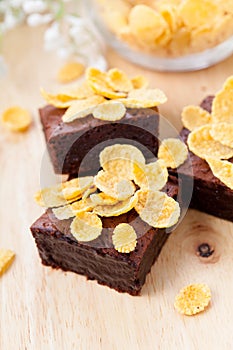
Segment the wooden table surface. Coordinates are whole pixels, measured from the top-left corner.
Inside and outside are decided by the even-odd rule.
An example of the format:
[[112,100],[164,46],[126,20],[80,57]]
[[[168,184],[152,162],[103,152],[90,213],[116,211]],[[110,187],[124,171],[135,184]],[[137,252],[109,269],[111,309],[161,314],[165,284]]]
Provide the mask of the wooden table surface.
[[[0,280],[0,350],[31,349],[35,350],[108,349],[161,349],[165,350],[176,349],[183,350],[202,349],[233,349],[232,319],[233,307],[233,224],[195,211],[190,210],[176,231],[172,235],[153,268],[139,297],[132,297],[126,294],[120,294],[93,281],[86,282],[86,278],[72,273],[67,273],[42,266],[28,226],[44,211],[33,202],[33,194],[40,186],[40,177],[41,163],[45,150],[45,145],[38,117],[37,108],[43,104],[39,91],[40,86],[53,89],[57,87],[55,75],[62,62],[53,54],[44,52],[42,48],[42,30],[22,27],[9,33],[3,42],[3,50],[8,66],[8,75],[0,80],[0,89],[1,99],[0,112],[11,105],[18,104],[32,111],[34,124],[27,134],[13,134],[0,127],[0,218],[1,227],[0,247],[11,248],[16,252],[16,258],[12,267]],[[218,90],[226,78],[233,73],[233,57],[220,64],[204,71],[178,74],[159,73],[148,71],[127,62],[109,50],[107,56],[110,67],[117,66],[127,70],[128,74],[143,73],[150,79],[152,86],[161,87],[170,99],[161,109],[162,113],[178,128],[181,128],[180,115],[182,107],[187,104],[197,104],[205,96]],[[212,303],[207,311],[194,317],[181,316],[173,308],[174,297],[182,286],[197,282],[206,282],[212,290]],[[197,246],[205,241],[216,250],[211,258],[203,261],[196,254]]]

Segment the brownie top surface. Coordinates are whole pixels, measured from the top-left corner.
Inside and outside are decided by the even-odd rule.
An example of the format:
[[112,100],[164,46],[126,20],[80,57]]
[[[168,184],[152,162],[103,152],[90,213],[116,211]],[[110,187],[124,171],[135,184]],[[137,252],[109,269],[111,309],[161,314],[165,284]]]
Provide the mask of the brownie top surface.
[[[233,194],[233,190],[224,185],[218,178],[214,176],[207,162],[196,155],[189,150],[190,162],[186,161],[183,165],[181,165],[179,169],[179,173],[192,176],[192,173],[195,179],[203,180],[207,184],[211,185],[211,187],[219,186]],[[204,99],[200,105],[204,109],[211,113],[212,109],[212,103],[215,96],[209,96]],[[185,143],[187,143],[187,139],[190,132],[187,128],[183,128],[180,134]],[[228,161],[233,162],[233,158]]]
[[[38,232],[41,234],[45,234],[59,238],[84,248],[94,250],[99,254],[112,256],[112,257],[135,264],[139,264],[147,248],[156,235],[161,229],[153,228],[143,221],[140,218],[134,209],[122,215],[114,217],[101,217],[103,226],[102,234],[96,239],[90,242],[79,242],[74,238],[70,232],[70,226],[72,219],[64,220],[58,220],[54,215],[50,208],[31,226],[32,232]],[[138,242],[135,250],[128,254],[123,254],[116,251],[113,246],[111,237],[114,229],[119,223],[128,223],[133,226],[138,236]],[[178,194],[178,180],[172,176],[164,189],[169,196],[176,198]],[[164,229],[164,235],[168,234]]]
[[98,119],[94,118],[91,114],[85,117],[86,118],[81,118],[69,123],[65,123],[62,121],[62,117],[67,109],[57,108],[51,105],[48,105],[39,109],[39,111],[41,120],[44,130],[47,142],[51,137],[77,132],[85,132],[86,130],[110,123],[126,123],[139,118],[145,118],[154,115],[158,115],[158,111],[157,107],[151,108],[144,108],[140,109],[132,108],[127,108],[125,116],[121,120],[114,122],[105,121]]

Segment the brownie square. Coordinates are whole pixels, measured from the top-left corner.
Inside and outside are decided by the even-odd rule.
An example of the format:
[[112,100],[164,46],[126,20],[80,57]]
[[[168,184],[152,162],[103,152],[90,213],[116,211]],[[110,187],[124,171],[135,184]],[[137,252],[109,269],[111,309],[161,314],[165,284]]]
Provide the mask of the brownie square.
[[122,120],[115,122],[104,121],[96,119],[91,115],[81,119],[76,120],[70,123],[63,123],[62,116],[65,112],[65,109],[59,109],[49,105],[39,110],[41,122],[42,124],[48,151],[56,174],[86,174],[99,169],[99,153],[107,146],[118,143],[131,144],[136,146],[143,152],[146,159],[152,158],[157,154],[158,146],[158,137],[159,117],[157,108],[131,109],[128,108],[126,114]]
[[[102,234],[94,241],[85,243],[79,242],[70,234],[70,227],[71,219],[59,221],[53,214],[51,210],[47,210],[31,227],[31,231],[34,238],[43,264],[56,268],[60,268],[65,271],[70,271],[87,276],[88,279],[96,280],[101,284],[106,285],[120,292],[126,292],[132,295],[138,295],[145,281],[147,273],[150,271],[151,267],[159,255],[161,250],[168,238],[170,233],[166,230],[153,228],[141,220],[134,209],[129,212],[118,217],[102,218],[103,226]],[[133,252],[126,254],[120,253],[114,249],[111,238],[114,228],[121,223],[130,223],[134,228],[138,236],[140,235],[136,248]],[[176,199],[178,195],[178,180],[172,176],[164,189],[168,195]]]
[[[228,220],[233,222],[233,191],[222,183],[219,179],[214,176],[207,162],[189,151],[189,157],[191,158],[178,168],[179,174],[182,180],[182,192],[185,193],[193,183],[193,192],[191,200],[190,207],[215,216],[224,219]],[[201,103],[201,107],[211,112],[211,109],[214,96],[209,96]],[[183,128],[180,134],[183,140],[187,143],[187,139],[190,131],[185,128]],[[170,174],[176,174],[171,169]],[[233,158],[229,161],[233,162]]]

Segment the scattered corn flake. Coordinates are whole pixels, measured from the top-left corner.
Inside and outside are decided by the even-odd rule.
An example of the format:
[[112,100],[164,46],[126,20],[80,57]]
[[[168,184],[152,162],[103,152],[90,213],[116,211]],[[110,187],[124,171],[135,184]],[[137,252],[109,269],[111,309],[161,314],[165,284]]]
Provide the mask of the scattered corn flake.
[[182,122],[185,128],[186,128],[191,131],[195,130],[194,129],[207,124],[211,124],[212,122],[212,118],[210,113],[199,106],[190,106],[192,105],[184,107],[184,108],[181,115],[182,117]]
[[96,192],[97,188],[93,183],[90,188],[86,189],[82,195],[82,199],[86,199],[90,197],[90,195]]
[[[64,182],[61,184],[62,192],[65,199],[68,200],[81,196],[95,184],[93,184],[94,178],[93,176],[84,176],[86,177],[75,178],[71,180]],[[93,192],[95,187],[94,185]]]
[[137,191],[133,196],[123,201],[119,201],[117,204],[111,205],[98,205],[92,210],[98,215],[104,217],[118,216],[127,212],[134,208],[138,200]]
[[212,113],[213,123],[218,123],[222,122],[233,123],[233,76],[231,76],[226,81],[222,90],[216,94],[212,104]]
[[187,0],[183,2],[182,2],[179,8],[179,13],[181,17],[183,22],[187,27],[191,29],[200,27],[204,27],[207,25],[211,27],[212,24],[213,26],[213,22],[218,16],[219,11],[217,6],[215,5],[213,1],[209,0]]
[[219,142],[214,140],[210,133],[210,131],[212,127],[211,125],[204,125],[192,131],[189,135],[187,141],[190,150],[195,154],[201,158],[205,159],[208,157],[215,157],[221,159],[228,159],[232,157],[233,157],[233,149],[229,147],[225,146]]
[[68,83],[72,81],[77,79],[84,73],[85,67],[82,63],[76,62],[69,62],[65,64],[60,68],[60,69],[57,77],[59,82],[62,83]]
[[141,39],[145,44],[149,45],[153,45],[156,38],[160,37],[167,27],[168,26],[162,15],[150,7],[142,4],[134,6],[131,10],[128,18],[129,22],[129,27],[131,31],[136,37]]
[[127,98],[120,98],[119,101],[123,103],[126,107],[131,108],[149,108],[157,106],[166,102],[167,101],[167,97],[165,95],[162,90],[156,89],[147,89],[141,88],[143,89],[135,89],[129,92],[129,93]]
[[52,209],[53,214],[55,215],[58,220],[65,220],[71,218],[75,216],[75,214],[72,210],[72,208],[70,204],[66,205],[61,207],[55,208]]
[[77,100],[75,99],[81,100],[95,95],[95,93],[93,90],[85,80],[84,82],[76,87],[74,87],[67,89],[67,88],[62,91],[59,95],[61,95],[65,96],[71,100]]
[[70,94],[63,93],[53,94],[49,93],[43,89],[41,88],[40,90],[43,97],[48,103],[58,108],[66,108],[70,107],[75,100],[75,98],[71,96],[68,95]]
[[87,199],[82,199],[71,204],[71,208],[74,214],[76,215],[83,212],[87,212],[92,211],[93,207],[94,207],[93,203],[90,198],[85,198]]
[[12,250],[6,249],[2,249],[1,247],[0,252],[0,276],[4,273],[5,273],[8,268],[9,268],[13,261],[15,256],[15,254]]
[[136,188],[135,187],[132,181],[122,178],[118,177],[118,176],[103,170],[100,170],[94,179],[94,183],[99,190],[110,196],[119,200],[124,200],[130,197],[134,194]]
[[113,101],[108,101],[98,105],[98,106],[94,108],[93,113],[93,117],[97,119],[108,121],[115,121],[120,120],[125,116],[126,110],[124,104],[118,101]]
[[50,188],[45,188],[41,190],[37,191],[34,197],[36,203],[41,206],[43,207],[50,208],[63,206],[67,204],[67,201],[62,193],[61,188],[58,187],[58,186],[54,186]]
[[94,205],[94,206],[99,205],[103,206],[108,205],[116,205],[114,204],[118,203],[118,199],[112,197],[102,192],[100,193],[92,194],[90,197],[91,200]]
[[231,148],[233,148],[233,123],[231,124],[226,123],[222,122],[224,123],[213,124],[211,128],[210,133],[214,140],[218,141],[222,144]]
[[122,92],[115,92],[111,87],[108,82],[108,78],[107,73],[101,71],[95,68],[92,67],[86,70],[86,77],[87,81],[90,86],[95,92],[97,94],[105,97],[111,99],[115,99],[122,98],[126,97],[126,93]]
[[138,213],[141,219],[147,223],[151,226],[157,228],[167,228],[172,226],[177,223],[180,216],[180,210],[179,203],[174,200],[173,198],[169,197],[166,193],[158,191],[149,191],[139,190],[138,193],[138,202],[135,207],[135,209]]
[[191,284],[181,289],[178,295],[176,296],[174,306],[177,311],[182,314],[191,316],[201,312],[205,310],[207,306],[208,306],[211,299],[211,292],[209,287],[205,284],[199,284]]
[[186,145],[181,140],[173,138],[167,138],[169,139],[164,139],[159,147],[158,154],[158,158],[164,161],[166,167],[174,168],[178,168],[180,165],[184,163],[187,158],[188,154],[188,150]]
[[73,121],[77,119],[83,118],[87,116],[92,113],[97,105],[102,103],[106,101],[105,100],[103,96],[94,95],[82,100],[77,100],[73,102],[64,114],[62,118],[63,122],[68,123]]
[[147,88],[147,87],[149,83],[147,79],[146,80],[145,76],[141,75],[138,75],[136,76],[132,78],[131,77],[132,86],[133,84],[133,89],[140,89],[145,88],[143,89]]
[[126,223],[122,223],[118,225],[114,228],[112,239],[114,247],[118,252],[123,253],[129,253],[135,250],[135,249],[137,242],[137,236],[135,231],[133,227],[130,225]]
[[229,188],[232,190],[233,190],[233,165],[231,162],[227,161],[223,161],[212,157],[210,157],[206,158],[206,160],[209,165],[214,176],[216,177]]
[[145,159],[141,151],[136,147],[131,145],[123,144],[124,145],[118,144],[114,144],[116,145],[106,147],[100,154],[100,164],[102,168],[110,173],[116,174],[121,177],[131,180],[134,178],[133,169],[134,162],[142,164],[145,164]]
[[164,187],[167,182],[168,176],[168,172],[165,164],[162,160],[158,160],[158,161],[145,165],[137,163],[134,163],[134,176],[133,180],[140,188],[145,189],[156,190],[160,190]]
[[133,89],[133,85],[131,81],[128,77],[125,72],[116,68],[112,68],[114,69],[110,69],[107,73],[107,81],[111,88],[115,91],[123,92],[127,93]]
[[9,130],[17,132],[22,132],[27,130],[31,124],[32,122],[32,118],[29,112],[25,109],[18,106],[14,106],[5,110],[2,115],[2,122]]
[[76,215],[76,216],[72,222],[70,227],[71,231],[71,233],[78,241],[85,242],[91,241],[95,239],[99,236],[101,235],[102,229],[102,222],[100,218],[94,213],[90,212],[84,212]]

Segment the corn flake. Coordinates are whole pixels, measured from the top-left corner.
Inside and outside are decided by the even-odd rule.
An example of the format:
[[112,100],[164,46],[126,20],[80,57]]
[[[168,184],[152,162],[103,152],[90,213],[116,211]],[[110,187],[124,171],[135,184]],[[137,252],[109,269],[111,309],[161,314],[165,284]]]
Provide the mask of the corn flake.
[[130,210],[134,208],[138,200],[137,191],[133,196],[123,201],[119,201],[117,204],[111,205],[97,205],[94,209],[93,211],[98,215],[104,217],[118,216],[130,211]]
[[114,91],[118,91],[127,93],[133,89],[133,85],[131,81],[128,77],[123,71],[116,68],[112,68],[114,69],[110,69],[107,73],[107,81],[110,86]]
[[83,118],[87,116],[92,113],[97,105],[102,103],[106,101],[105,100],[104,97],[95,95],[82,100],[78,100],[73,102],[72,103],[65,113],[62,118],[63,122],[68,123],[73,121],[77,119]]
[[145,88],[143,89],[147,88],[147,87],[149,83],[147,79],[143,76],[142,75],[138,75],[136,76],[132,78],[131,77],[132,86],[133,84],[133,89],[140,89]]
[[62,83],[68,83],[72,81],[77,79],[84,73],[85,67],[82,63],[76,62],[68,62],[62,67],[60,69],[57,77],[59,82]]
[[123,253],[128,253],[132,252],[135,248],[137,243],[137,236],[135,231],[134,228],[130,225],[126,223],[122,223],[118,225],[114,228],[112,239],[114,247],[118,252]]
[[108,121],[116,121],[121,119],[125,116],[126,110],[124,104],[118,101],[108,101],[98,105],[93,111],[93,117],[97,119]]
[[182,122],[185,128],[186,128],[191,131],[195,130],[194,129],[207,124],[211,124],[212,123],[212,119],[211,114],[207,111],[198,106],[186,106],[183,110],[181,115],[182,117]]
[[52,209],[53,214],[55,215],[58,220],[65,220],[71,218],[75,216],[75,214],[72,210],[72,208],[70,204],[66,205],[61,207],[55,208]]
[[158,161],[145,165],[136,163],[134,163],[134,176],[133,180],[141,189],[160,190],[164,187],[167,181],[168,177],[168,172],[164,162],[162,160],[158,160]]
[[157,106],[166,102],[167,101],[167,97],[165,95],[162,90],[156,89],[135,89],[131,91],[130,91],[127,98],[122,98],[118,100],[123,103],[126,107],[131,108],[149,108]]
[[58,108],[66,108],[70,107],[75,100],[75,98],[71,96],[69,96],[69,93],[63,93],[53,94],[49,93],[43,89],[41,88],[40,90],[43,97],[48,103]]
[[172,198],[168,196],[164,193],[159,191],[149,191],[140,190],[138,193],[138,202],[135,207],[135,209],[138,213],[141,219],[147,223],[151,226],[157,228],[167,228],[175,225],[178,221],[180,214],[180,210],[179,203]]
[[9,130],[17,132],[22,132],[27,130],[31,124],[32,123],[32,119],[30,114],[27,110],[22,108],[18,106],[14,106],[7,109],[3,112],[2,117],[2,122]]
[[86,77],[87,81],[90,86],[95,92],[97,94],[105,97],[111,99],[115,99],[122,98],[126,97],[126,93],[122,92],[115,92],[111,87],[108,82],[108,78],[107,73],[101,71],[95,68],[90,67],[92,68],[87,69],[86,73]]
[[94,207],[93,203],[90,198],[85,198],[87,199],[82,199],[71,204],[71,208],[74,214],[76,215],[83,212],[87,212],[92,211],[93,207]]
[[221,159],[228,159],[232,157],[233,157],[233,149],[228,147],[213,139],[210,133],[211,127],[212,129],[211,125],[206,125],[196,129],[189,134],[187,142],[190,150],[195,154],[201,158],[205,159],[208,157],[215,157]]
[[216,123],[225,122],[229,123],[233,123],[233,76],[232,76],[227,79],[227,80],[224,85],[223,89],[215,95],[212,106],[212,112],[213,122]]
[[72,222],[70,227],[71,231],[71,233],[78,241],[85,242],[91,241],[95,239],[101,235],[102,229],[102,222],[100,218],[94,213],[87,212],[83,212],[76,215],[76,216]]
[[158,158],[164,161],[165,165],[168,167],[172,168],[176,168],[183,164],[187,158],[188,154],[188,150],[186,146],[181,140],[172,138],[168,138],[168,139],[163,140],[159,148],[158,153]]
[[179,313],[186,315],[194,315],[200,312],[205,310],[205,308],[209,305],[211,298],[211,292],[209,287],[205,284],[191,284],[181,289],[178,295],[176,296],[174,306]]
[[222,122],[224,123],[213,124],[211,128],[210,133],[214,140],[218,141],[222,144],[231,148],[233,148],[233,123],[231,124],[226,123]]
[[15,253],[12,251],[8,249],[0,249],[0,276],[4,273],[5,273],[8,268],[9,268],[13,261],[15,256]]
[[135,191],[135,187],[132,181],[122,178],[110,173],[103,170],[100,170],[94,179],[94,182],[97,188],[101,191],[110,196],[119,200],[124,200],[128,198],[133,195]]
[[77,100],[75,99],[81,100],[95,95],[95,93],[93,90],[85,80],[84,82],[76,87],[74,87],[67,89],[67,88],[62,91],[58,96],[65,96],[70,100]]
[[112,197],[102,192],[100,193],[92,194],[90,197],[91,200],[94,206],[99,205],[101,206],[114,205],[118,203],[118,199]]
[[223,161],[212,157],[210,157],[206,158],[206,160],[209,165],[214,176],[216,177],[229,188],[232,190],[233,190],[233,165],[231,162],[227,161]]

